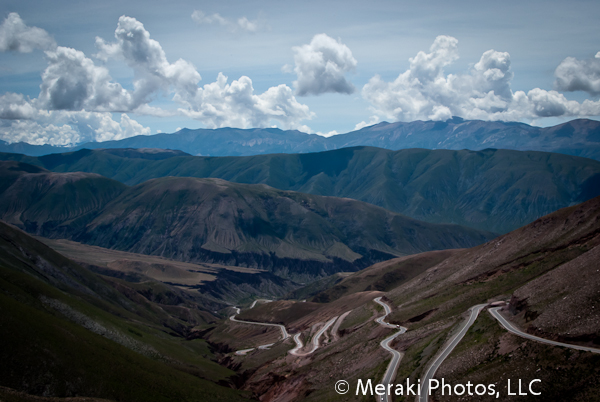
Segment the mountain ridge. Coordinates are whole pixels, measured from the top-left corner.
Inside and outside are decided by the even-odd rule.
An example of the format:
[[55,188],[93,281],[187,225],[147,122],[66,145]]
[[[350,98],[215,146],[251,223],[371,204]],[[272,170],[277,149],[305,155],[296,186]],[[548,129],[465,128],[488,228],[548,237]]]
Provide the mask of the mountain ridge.
[[85,148],[93,149],[104,148],[155,148],[180,150],[194,155],[215,156],[242,156],[277,153],[301,153],[316,152],[355,146],[372,146],[394,150],[413,148],[460,150],[464,149],[479,150],[490,148],[554,152],[600,160],[600,122],[587,119],[577,119],[550,127],[537,127],[518,122],[467,120],[454,117],[446,121],[383,122],[354,131],[329,137],[292,130],[281,130],[276,128],[252,129],[223,128],[213,129],[183,129],[171,134],[157,134],[146,136],[135,136],[120,140],[101,142],[90,142],[67,147],[40,146],[23,143],[9,144],[0,140],[0,152],[22,153],[33,156],[73,151]]

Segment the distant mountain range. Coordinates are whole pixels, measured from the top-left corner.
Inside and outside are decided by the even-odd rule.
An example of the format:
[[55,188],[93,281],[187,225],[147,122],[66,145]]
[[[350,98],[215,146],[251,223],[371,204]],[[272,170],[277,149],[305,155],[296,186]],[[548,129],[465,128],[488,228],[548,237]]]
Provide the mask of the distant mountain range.
[[37,146],[24,143],[9,144],[0,140],[0,152],[22,153],[33,156],[72,151],[85,148],[91,149],[106,148],[155,148],[180,150],[193,155],[216,156],[236,156],[278,153],[308,153],[357,146],[371,146],[394,150],[413,148],[461,150],[461,149],[480,150],[488,148],[554,152],[600,160],[600,122],[591,120],[579,119],[552,127],[542,128],[521,123],[492,121],[466,120],[456,117],[446,121],[422,121],[389,123],[385,122],[356,131],[327,138],[292,130],[286,131],[272,128],[260,129],[236,129],[232,128],[188,130],[183,129],[173,134],[159,134],[148,136],[138,136],[116,141],[86,143],[68,148],[45,145]]
[[0,160],[11,160],[29,163],[57,172],[83,172],[96,173],[129,185],[136,185],[151,179],[170,176],[224,179],[231,182],[253,184],[265,184],[274,188],[318,195],[352,198],[382,207],[388,210],[428,222],[457,224],[498,233],[511,231],[553,211],[600,195],[600,162],[589,159],[545,152],[500,150],[466,151],[412,149],[396,151],[367,147],[357,147],[317,153],[262,155],[242,157],[200,157],[187,155],[179,151],[164,151],[145,149],[82,150],[70,153],[33,157],[16,154],[0,154]]
[[492,233],[454,225],[444,225],[421,222],[360,201],[277,190],[267,186],[231,183],[218,179],[180,178],[170,177],[154,179],[132,187],[96,174],[84,173],[53,173],[32,165],[16,162],[0,162],[0,219],[38,235],[54,238],[65,238],[96,246],[144,254],[160,256],[188,262],[214,262],[227,265],[267,269],[281,276],[299,281],[305,281],[342,271],[354,271],[376,262],[402,255],[431,250],[468,247],[480,244],[494,237]]

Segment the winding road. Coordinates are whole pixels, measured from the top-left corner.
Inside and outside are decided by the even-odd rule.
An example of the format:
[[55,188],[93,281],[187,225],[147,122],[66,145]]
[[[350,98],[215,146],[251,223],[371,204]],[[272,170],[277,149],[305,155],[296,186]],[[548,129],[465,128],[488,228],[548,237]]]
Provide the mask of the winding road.
[[[482,309],[489,304],[479,304],[469,308],[470,314],[458,333],[453,336],[428,368],[421,380],[421,388],[417,402],[429,402],[429,382],[434,376],[440,366],[464,337],[477,318]],[[385,385],[386,389],[395,376],[400,362],[403,357],[402,353],[390,347],[390,343],[398,336],[406,332],[407,328],[385,322],[385,318],[391,313],[391,308],[378,297],[373,300],[384,308],[385,314],[375,320],[381,326],[392,329],[399,329],[399,331],[391,335],[380,342],[381,347],[393,355],[381,383]],[[525,333],[514,326],[499,313],[500,307],[489,308],[490,314],[508,331],[518,336],[535,341],[551,345],[596,353],[600,353],[600,349],[590,347],[575,345],[549,340]],[[305,356],[313,353],[320,347],[319,338],[335,323],[331,333],[335,341],[336,333],[343,319],[350,313],[350,310],[339,317],[337,316],[327,321],[312,339],[312,347],[310,351],[303,353],[298,353],[304,346],[300,339],[301,333],[294,334],[293,339],[297,346],[288,352],[296,356]],[[248,324],[279,327],[283,341],[291,336],[283,325],[279,324],[254,322],[238,320],[234,317],[240,313],[239,307],[234,307],[237,313],[229,317],[231,321]],[[236,355],[245,355],[256,348],[235,351]],[[386,394],[380,397],[380,401],[390,402],[390,396]],[[258,349],[267,349],[275,344],[274,343],[258,346]],[[250,308],[253,308],[258,300],[255,300]]]
[[[305,353],[298,353],[300,349],[304,346],[300,339],[301,332],[292,336],[297,346],[288,353],[298,356],[303,356],[311,354],[317,350],[320,346],[319,339],[338,318],[337,316],[331,319],[320,329],[312,340],[312,346],[311,350]],[[235,314],[230,316],[230,320],[238,323],[277,327],[280,329],[282,336],[281,340],[285,340],[291,336],[283,325],[279,324],[255,322],[239,320],[234,317],[242,312],[239,307],[233,307]],[[254,348],[245,349],[236,351],[235,354],[242,356],[256,349]],[[258,349],[264,350],[269,348],[275,344],[273,343],[258,346]],[[254,307],[257,301],[255,301],[250,308]]]
[[499,321],[502,326],[510,332],[524,338],[551,345],[592,352],[593,353],[600,353],[600,349],[582,346],[563,343],[545,339],[532,335],[526,333],[520,330],[515,327],[504,318],[499,312],[500,307],[499,307],[489,309],[490,314]]
[[[376,319],[377,323],[387,328],[395,329],[399,329],[399,331],[391,335],[380,342],[380,346],[392,354],[392,358],[387,368],[382,381],[381,384],[384,384],[387,390],[388,385],[395,376],[400,362],[403,356],[403,354],[388,345],[398,336],[406,332],[407,328],[385,322],[383,321],[391,312],[391,308],[379,297],[374,299],[374,301],[384,307],[385,315]],[[381,397],[381,401],[390,402],[390,398],[387,394]]]
[[237,306],[233,308],[238,312],[230,317],[230,320],[235,322],[249,324],[268,326],[277,327],[280,329],[282,336],[282,340],[286,339],[290,336],[287,332],[286,327],[280,324],[266,323],[264,323],[247,321],[239,320],[234,317],[239,314],[240,314],[240,310]]
[[331,334],[334,341],[338,340],[339,339],[339,335],[338,334],[339,328],[344,319],[349,315],[352,310],[350,310],[341,315],[335,323],[333,327],[332,326]]
[[319,340],[326,330],[336,321],[338,317],[336,316],[327,322],[317,333],[312,339],[312,346],[311,350],[305,353],[299,353],[299,350],[304,346],[299,338],[300,337],[300,333],[294,335],[294,340],[296,343],[296,348],[292,349],[289,353],[298,356],[303,356],[308,355],[313,353],[317,350],[320,345]]
[[[232,307],[237,312],[233,315],[229,317],[231,321],[240,323],[258,325],[276,327],[280,329],[282,336],[282,340],[286,339],[290,336],[287,332],[286,328],[282,324],[263,323],[239,320],[234,317],[239,314],[240,314],[241,310],[237,307]],[[239,350],[234,353],[237,355],[245,355],[249,352],[254,350],[256,348],[251,348],[249,349]],[[258,346],[258,349],[264,350],[274,345],[274,343],[267,344]]]
[[428,402],[429,380],[433,379],[435,373],[441,364],[458,344],[475,321],[480,312],[488,304],[479,304],[470,308],[470,315],[462,328],[457,334],[453,336],[448,344],[429,367],[421,381],[421,389],[419,398],[419,402]]
[[[435,373],[441,364],[448,356],[456,346],[462,339],[470,327],[475,321],[480,312],[488,304],[480,304],[470,308],[471,313],[460,332],[453,337],[450,342],[428,369],[423,377],[421,390],[419,398],[419,402],[428,402],[429,380],[433,379]],[[507,330],[512,333],[521,337],[550,345],[564,347],[596,353],[600,353],[600,349],[583,346],[568,344],[549,340],[528,334],[516,328],[499,313],[501,307],[489,308],[490,314]]]

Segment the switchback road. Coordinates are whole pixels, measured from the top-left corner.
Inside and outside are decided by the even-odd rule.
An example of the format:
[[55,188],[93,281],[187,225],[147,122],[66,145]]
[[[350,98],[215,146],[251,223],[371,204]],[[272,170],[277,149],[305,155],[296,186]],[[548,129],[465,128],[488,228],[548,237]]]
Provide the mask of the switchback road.
[[[374,299],[374,301],[384,307],[385,315],[376,319],[377,323],[387,328],[394,329],[399,329],[399,331],[391,335],[380,342],[380,346],[392,354],[392,359],[388,365],[381,384],[384,384],[386,388],[395,376],[396,373],[403,354],[388,345],[398,336],[406,332],[407,328],[385,322],[384,320],[391,312],[391,308],[379,297]],[[381,397],[381,401],[389,402],[391,400],[387,394]]]
[[[316,334],[312,341],[312,347],[310,351],[301,354],[297,352],[303,347],[303,345],[300,339],[300,333],[295,334],[293,338],[296,344],[296,347],[290,351],[291,354],[301,356],[309,355],[318,349],[320,345],[319,340],[325,331],[339,318],[336,316],[329,320]],[[290,337],[284,325],[279,324],[255,322],[239,320],[235,318],[242,311],[237,307],[233,307],[235,314],[230,316],[230,320],[238,323],[277,327],[280,329],[282,336],[282,341]],[[251,351],[252,351],[256,348],[251,348],[249,349],[239,350],[234,353],[238,355],[245,355]],[[258,346],[258,349],[264,350],[274,345],[274,343],[267,344]],[[254,307],[255,301],[251,308]]]
[[325,331],[335,322],[338,317],[336,316],[327,322],[317,333],[312,340],[312,346],[311,350],[305,353],[299,353],[299,351],[303,346],[303,345],[300,339],[300,333],[294,335],[294,340],[296,343],[296,348],[292,349],[289,353],[298,356],[303,356],[311,354],[317,350],[320,345],[319,340]]

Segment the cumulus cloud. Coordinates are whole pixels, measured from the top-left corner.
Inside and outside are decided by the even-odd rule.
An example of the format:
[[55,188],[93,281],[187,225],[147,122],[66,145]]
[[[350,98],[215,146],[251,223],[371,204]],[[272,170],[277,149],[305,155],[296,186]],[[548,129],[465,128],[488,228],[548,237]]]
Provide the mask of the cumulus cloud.
[[555,86],[558,90],[565,91],[584,91],[594,96],[600,95],[600,51],[593,58],[581,60],[572,57],[568,57],[563,60],[555,70],[555,78],[556,76]]
[[97,57],[104,60],[115,58],[124,60],[134,71],[135,76],[132,106],[137,107],[142,104],[150,102],[152,95],[159,91],[168,93],[172,87],[179,96],[188,97],[193,97],[198,88],[197,84],[201,79],[200,75],[192,64],[182,59],[178,60],[174,63],[169,63],[161,46],[158,42],[150,38],[150,34],[144,27],[142,23],[131,17],[121,16],[115,34],[116,42],[108,43],[100,38],[96,38],[96,44],[99,50]]
[[124,111],[131,110],[134,105],[130,94],[117,83],[113,82],[107,69],[103,67],[96,66],[93,61],[85,56],[83,52],[74,49],[59,46],[55,50],[45,52],[48,60],[48,66],[42,74],[42,82],[38,99],[39,106],[43,108],[61,110],[80,110],[84,109],[98,111]]
[[437,36],[428,53],[421,51],[413,58],[409,59],[410,67],[391,82],[383,81],[380,76],[375,76],[363,87],[362,96],[371,103],[375,114],[374,119],[382,118],[402,121],[423,120],[445,120],[454,115],[469,119],[496,120],[510,120],[515,121],[536,119],[542,117],[600,115],[600,103],[587,100],[582,103],[567,100],[562,93],[535,88],[526,93],[522,91],[512,92],[510,84],[514,74],[510,69],[510,57],[509,53],[487,50],[466,74],[445,74],[444,68],[458,59],[458,42],[455,38],[447,36]]
[[200,75],[192,64],[182,59],[170,64],[160,44],[151,38],[149,33],[140,22],[133,18],[122,16],[119,21],[115,34],[117,41],[113,43],[108,43],[97,37],[96,42],[99,51],[97,57],[104,60],[111,58],[123,59],[133,70],[135,74],[131,105],[137,112],[162,116],[174,113],[151,107],[147,104],[157,92],[168,93],[172,88],[173,95],[172,100],[180,104],[179,113],[201,121],[210,127],[265,127],[277,122],[285,127],[295,127],[301,120],[311,118],[312,114],[306,105],[298,103],[289,87],[282,85],[270,88],[261,95],[255,94],[251,79],[245,76],[227,85],[227,77],[220,73],[216,82],[199,87]]
[[229,126],[245,128],[252,127],[270,127],[274,122],[279,122],[283,128],[294,128],[299,126],[301,120],[312,118],[313,114],[306,105],[300,104],[294,97],[291,89],[285,85],[270,88],[260,95],[255,94],[251,79],[245,76],[228,84],[228,78],[220,72],[216,82],[204,85],[193,99],[178,99],[187,107],[180,109],[183,113],[192,118],[200,120],[212,128]]
[[150,128],[143,126],[125,114],[121,114],[120,121],[114,121],[110,113],[104,113],[80,111],[37,111],[33,119],[7,120],[0,120],[0,139],[10,143],[17,142],[25,142],[37,145],[48,144],[58,146],[70,145],[90,141],[99,141],[116,140],[138,135],[150,135]]
[[252,33],[258,32],[260,30],[265,26],[264,22],[259,19],[251,20],[244,16],[241,17],[236,20],[232,20],[222,17],[220,14],[216,13],[209,15],[200,10],[194,10],[191,16],[192,20],[198,25],[207,24],[217,24],[225,27],[232,32],[242,31]]
[[296,94],[300,96],[311,95],[317,95],[325,93],[337,93],[350,94],[355,91],[354,86],[346,80],[345,73],[355,71],[357,62],[349,48],[340,41],[334,39],[325,34],[319,34],[314,36],[310,43],[293,48],[295,65],[294,71],[298,78],[294,83]]
[[16,120],[19,119],[32,119],[37,113],[37,109],[33,107],[30,101],[21,94],[11,93],[6,93],[0,97],[0,119]]
[[18,13],[10,13],[0,26],[0,52],[12,51],[26,53],[31,52],[35,49],[45,50],[54,48],[56,45],[51,36],[44,30],[40,28],[26,26]]
[[[170,64],[160,44],[152,39],[142,23],[133,18],[122,16],[118,22],[113,43],[96,37],[97,52],[96,58],[103,61],[114,59],[122,60],[134,71],[133,90],[126,90],[111,77],[107,68],[97,64],[82,52],[68,47],[54,46],[45,52],[48,65],[42,74],[39,98],[29,99],[20,94],[8,93],[0,96],[0,137],[8,142],[23,141],[36,144],[47,143],[61,145],[90,141],[114,140],[142,134],[150,134],[150,130],[129,117],[126,112],[164,117],[177,115],[190,117],[201,121],[210,127],[268,127],[276,125],[286,128],[301,127],[300,122],[313,116],[308,107],[298,102],[287,85],[273,86],[261,94],[256,94],[249,78],[244,76],[229,83],[226,76],[219,74],[216,82],[199,87],[200,75],[192,64],[182,59]],[[160,95],[170,96],[176,107],[167,110],[150,104]],[[251,21],[240,19],[239,23],[250,29]],[[114,121],[110,113],[122,113],[119,121]]]

